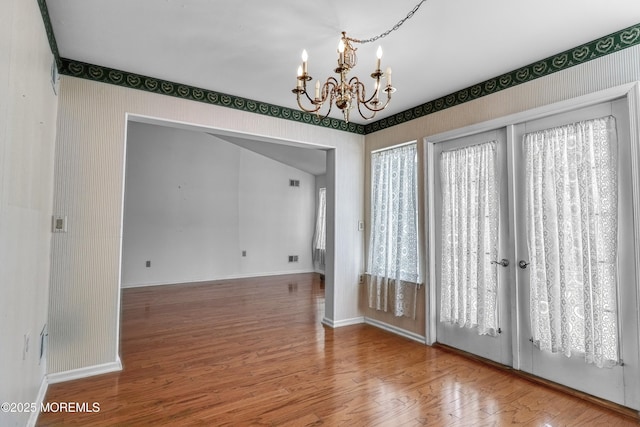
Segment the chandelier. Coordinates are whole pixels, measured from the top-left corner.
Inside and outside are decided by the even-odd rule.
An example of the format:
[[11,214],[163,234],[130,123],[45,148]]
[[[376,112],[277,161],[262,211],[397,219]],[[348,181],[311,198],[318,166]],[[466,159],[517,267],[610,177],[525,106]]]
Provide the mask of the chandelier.
[[[397,90],[392,86],[391,75],[391,69],[387,68],[385,74],[381,70],[382,49],[378,46],[376,68],[370,77],[375,81],[370,95],[367,94],[365,85],[356,75],[349,78],[348,74],[357,64],[356,50],[351,43],[366,43],[375,41],[398,29],[406,20],[410,19],[426,0],[421,0],[406,17],[400,20],[394,27],[379,35],[370,39],[362,40],[347,37],[343,31],[337,50],[338,55],[336,73],[338,78],[331,76],[323,83],[316,81],[314,97],[310,96],[307,90],[307,84],[313,79],[308,73],[308,55],[305,49],[302,53],[302,65],[298,67],[296,88],[291,91],[296,95],[297,103],[300,109],[309,113],[315,113],[320,117],[320,112],[328,102],[328,110],[321,118],[327,118],[334,105],[342,111],[345,122],[349,122],[350,112],[355,106],[362,118],[366,120],[372,119],[378,112],[383,110],[389,105],[392,95]],[[380,99],[382,90],[386,95],[384,102]],[[382,77],[385,77],[386,83],[382,89]],[[303,104],[309,104],[306,108]]]
[[[315,88],[315,95],[312,99],[307,92],[307,83],[313,79],[307,72],[308,53],[303,49],[302,58],[302,65],[298,67],[297,83],[296,88],[291,91],[296,94],[298,106],[304,111],[311,113],[319,113],[326,101],[329,101],[326,117],[330,114],[333,104],[343,112],[345,122],[349,122],[350,110],[356,106],[361,117],[367,120],[373,118],[376,113],[386,108],[391,99],[391,95],[396,91],[391,82],[391,69],[388,67],[385,74],[380,69],[382,50],[379,46],[377,52],[376,70],[370,75],[374,80],[374,86],[371,96],[367,97],[365,85],[357,76],[349,78],[348,74],[357,64],[356,50],[351,43],[360,41],[347,37],[343,31],[338,47],[338,54],[337,67],[334,71],[340,78],[330,77],[321,85],[320,81],[316,81]],[[382,76],[386,77],[386,85],[383,90],[386,94],[386,99],[384,103],[380,101],[381,81]],[[311,106],[307,108],[303,106],[301,98],[303,94]]]

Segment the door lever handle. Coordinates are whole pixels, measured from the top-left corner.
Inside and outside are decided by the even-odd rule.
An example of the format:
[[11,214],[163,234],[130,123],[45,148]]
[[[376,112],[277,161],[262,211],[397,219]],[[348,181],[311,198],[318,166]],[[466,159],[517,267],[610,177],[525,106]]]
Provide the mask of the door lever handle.
[[496,260],[491,261],[491,264],[495,264],[500,265],[503,267],[507,267],[509,265],[509,261],[506,259],[502,259],[499,261],[494,261]]
[[527,267],[530,263],[527,262],[523,260],[520,260],[518,264],[519,268],[524,269],[528,268]]

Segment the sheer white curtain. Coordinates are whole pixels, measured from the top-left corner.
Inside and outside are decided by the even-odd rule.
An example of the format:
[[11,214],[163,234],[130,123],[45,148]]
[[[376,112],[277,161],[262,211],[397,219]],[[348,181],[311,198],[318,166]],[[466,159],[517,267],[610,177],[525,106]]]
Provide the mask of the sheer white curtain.
[[367,280],[369,307],[379,310],[391,311],[397,316],[415,317],[417,287],[419,282],[419,271],[417,213],[417,175],[416,160],[417,147],[415,143],[373,153],[371,157],[371,222],[369,243]]
[[440,320],[470,328],[477,327],[478,334],[495,336],[498,328],[497,305],[497,266],[490,261],[497,260],[499,187],[496,172],[496,140],[478,145],[462,148],[442,153],[440,163],[443,200],[442,205],[442,248]]
[[320,188],[318,195],[318,207],[316,217],[316,222],[313,240],[313,249],[312,260],[320,266],[325,266],[326,244],[326,188]]
[[566,355],[583,354],[586,362],[602,367],[615,365],[619,361],[618,344],[617,298],[617,141],[614,117],[608,117],[573,124],[524,135],[526,167],[527,222],[528,244],[530,260],[531,318],[533,338],[541,349]]

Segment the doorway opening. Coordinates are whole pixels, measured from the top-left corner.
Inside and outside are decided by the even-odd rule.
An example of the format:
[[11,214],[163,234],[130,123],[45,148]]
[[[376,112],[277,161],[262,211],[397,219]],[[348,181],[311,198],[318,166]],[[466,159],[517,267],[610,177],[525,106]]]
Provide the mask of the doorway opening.
[[[312,240],[316,213],[315,181],[321,179],[329,197],[334,197],[334,182],[335,166],[333,148],[310,144],[246,134],[153,118],[129,115],[126,128],[122,226],[120,288],[206,281],[313,271],[312,256]],[[327,204],[327,222],[333,222],[335,203]],[[326,241],[327,258],[334,256],[333,238]],[[326,287],[333,287],[333,274],[327,274]],[[291,188],[291,180],[299,184]]]

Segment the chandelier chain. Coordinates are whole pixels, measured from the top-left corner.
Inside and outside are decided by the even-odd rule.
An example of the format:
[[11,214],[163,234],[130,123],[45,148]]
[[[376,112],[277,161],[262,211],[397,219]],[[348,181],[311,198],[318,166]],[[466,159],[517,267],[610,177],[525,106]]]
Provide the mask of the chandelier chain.
[[397,30],[418,11],[422,4],[428,0],[421,0],[405,17],[396,23],[393,27],[382,33],[378,35],[364,40],[349,38],[347,39],[354,42],[363,44],[375,41],[385,37],[395,30]]

